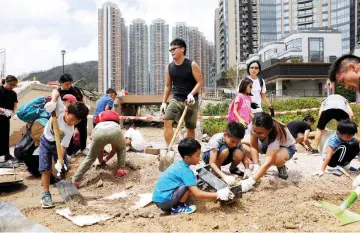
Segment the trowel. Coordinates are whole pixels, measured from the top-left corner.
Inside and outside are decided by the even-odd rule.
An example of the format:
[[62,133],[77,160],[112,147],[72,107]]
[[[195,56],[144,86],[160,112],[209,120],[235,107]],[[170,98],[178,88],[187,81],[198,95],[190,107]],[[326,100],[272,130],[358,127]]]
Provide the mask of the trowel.
[[342,222],[342,226],[345,225],[355,222],[360,221],[360,215],[357,214],[346,209],[350,206],[350,205],[356,201],[360,194],[360,187],[357,187],[354,191],[349,194],[349,195],[340,206],[337,206],[333,204],[323,201],[319,201],[319,202],[322,206],[322,207],[326,209],[336,217],[338,221]]

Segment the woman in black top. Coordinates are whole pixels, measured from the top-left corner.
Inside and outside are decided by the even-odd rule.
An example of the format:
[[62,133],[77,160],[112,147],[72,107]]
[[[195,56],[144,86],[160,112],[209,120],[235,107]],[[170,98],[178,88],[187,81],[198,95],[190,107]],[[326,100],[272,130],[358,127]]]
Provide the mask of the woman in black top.
[[0,86],[0,143],[0,156],[5,156],[5,160],[11,159],[12,157],[10,154],[9,149],[10,127],[10,118],[15,115],[17,109],[17,105],[18,101],[16,92],[12,90],[17,86],[18,82],[17,78],[11,75],[8,75],[5,80],[5,84]]
[[[83,96],[81,91],[78,87],[74,86],[72,86],[73,79],[71,75],[66,73],[60,77],[59,82],[61,86],[57,89],[53,90],[52,97],[52,101],[56,104],[58,97],[63,98],[64,95],[69,94],[70,94],[76,97],[77,101],[81,102],[86,103],[84,96]],[[84,119],[74,127],[78,129],[80,136],[80,152],[84,154],[85,155],[87,155],[86,147],[87,133],[87,119]],[[72,155],[75,153],[73,140],[72,139],[67,150],[67,154]]]

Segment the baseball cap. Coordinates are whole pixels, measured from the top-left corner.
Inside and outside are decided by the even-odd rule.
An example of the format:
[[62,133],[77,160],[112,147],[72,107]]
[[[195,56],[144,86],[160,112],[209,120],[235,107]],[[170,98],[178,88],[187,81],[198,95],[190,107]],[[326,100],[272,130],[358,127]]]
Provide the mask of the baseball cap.
[[98,124],[99,122],[112,121],[119,122],[119,116],[115,111],[111,110],[106,110],[97,115],[94,121],[95,124]]
[[63,96],[62,100],[64,101],[77,102],[77,100],[74,95],[68,94],[67,94]]

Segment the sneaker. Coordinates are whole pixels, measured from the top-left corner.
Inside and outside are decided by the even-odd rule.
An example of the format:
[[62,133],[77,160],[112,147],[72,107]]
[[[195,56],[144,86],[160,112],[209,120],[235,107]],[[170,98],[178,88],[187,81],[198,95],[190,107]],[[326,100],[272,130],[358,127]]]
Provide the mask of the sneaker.
[[230,171],[231,174],[235,174],[239,176],[243,176],[244,174],[243,170],[242,172],[237,166],[235,169],[231,170]]
[[312,149],[311,152],[311,154],[316,155],[321,153],[317,150],[319,149]]
[[41,199],[41,203],[42,207],[46,209],[46,208],[50,208],[54,207],[54,206],[50,192],[44,192]]
[[279,173],[278,176],[283,179],[286,180],[287,180],[288,177],[287,168],[285,165],[281,167],[277,167]]
[[181,205],[175,208],[172,208],[171,210],[171,214],[177,214],[181,213],[190,214],[196,211],[196,207],[195,205],[191,205],[189,206],[185,204],[183,205]]

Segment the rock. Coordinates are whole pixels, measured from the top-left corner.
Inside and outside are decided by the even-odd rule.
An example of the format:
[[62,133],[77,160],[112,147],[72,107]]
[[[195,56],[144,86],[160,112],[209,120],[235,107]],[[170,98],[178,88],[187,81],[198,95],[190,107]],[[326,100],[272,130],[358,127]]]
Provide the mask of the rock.
[[98,188],[99,187],[103,187],[103,181],[101,179],[97,182],[96,187]]
[[127,167],[134,171],[136,171],[140,169],[140,166],[139,165],[135,165],[135,164],[129,161],[127,161],[126,164]]
[[219,229],[219,225],[217,224],[213,226],[212,229],[215,230]]
[[149,214],[148,217],[149,218],[154,218],[154,215],[153,214]]
[[115,217],[120,217],[121,215],[121,213],[118,213],[113,216]]
[[149,214],[146,212],[140,212],[139,215],[140,217],[147,218],[149,217]]
[[283,226],[287,229],[295,229],[298,227],[294,224],[290,223],[287,223]]
[[133,187],[133,183],[129,182],[125,184],[125,189],[129,189]]

